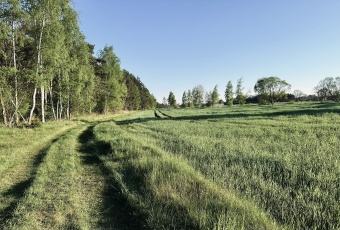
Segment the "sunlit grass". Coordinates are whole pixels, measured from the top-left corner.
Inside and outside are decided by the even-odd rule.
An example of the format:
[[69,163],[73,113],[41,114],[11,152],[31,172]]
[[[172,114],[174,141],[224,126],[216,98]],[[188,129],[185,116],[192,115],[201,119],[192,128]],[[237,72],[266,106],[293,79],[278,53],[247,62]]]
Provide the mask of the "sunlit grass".
[[109,120],[117,116],[107,116],[105,117],[87,117],[67,122],[49,122],[39,127],[29,128],[0,129],[0,133],[4,135],[0,155],[4,160],[0,167],[1,171],[0,196],[0,229],[7,229],[97,229],[114,222],[112,220],[106,220],[107,216],[104,212],[107,208],[103,202],[106,191],[106,180],[101,169],[91,157],[92,152],[85,152],[87,143],[81,143],[88,140],[81,136],[82,132],[101,120]]
[[264,210],[269,213],[280,223],[287,224],[295,228],[339,228],[340,205],[338,201],[340,192],[339,187],[339,152],[340,128],[339,103],[322,104],[283,105],[271,107],[239,107],[223,109],[170,110],[164,111],[179,118],[175,120],[162,122],[162,125],[152,122],[147,125],[140,125],[143,131],[156,138],[159,146],[174,154],[186,157],[191,165],[223,188],[231,189],[248,199],[255,201]]
[[105,229],[109,228],[122,229],[333,229],[339,229],[340,209],[339,201],[340,193],[340,103],[296,103],[271,106],[237,106],[222,108],[184,109],[163,109],[160,118],[156,118],[153,111],[143,111],[105,117],[85,117],[62,123],[48,123],[33,129],[23,128],[1,129],[0,168],[0,229]]
[[109,143],[113,151],[111,154],[101,156],[101,158],[108,168],[117,173],[117,178],[121,183],[122,191],[129,200],[133,204],[146,216],[148,225],[153,229],[177,229],[181,228],[185,229],[189,228],[210,229],[214,228],[247,229],[274,229],[278,227],[265,214],[249,201],[241,199],[231,192],[227,190],[223,190],[210,181],[205,179],[203,175],[190,166],[184,158],[170,154],[157,146],[154,140],[144,135],[140,132],[136,135],[128,133],[113,123],[106,123],[95,127],[96,139]]
[[52,140],[71,128],[75,127],[78,124],[74,122],[62,122],[58,123],[51,122],[43,127],[33,128],[35,129],[25,128],[0,128],[0,135],[1,139],[0,146],[0,213],[0,228],[10,216],[17,202],[19,197],[23,196],[25,189],[29,186],[36,171],[36,167],[43,156],[44,155],[45,147],[50,145]]

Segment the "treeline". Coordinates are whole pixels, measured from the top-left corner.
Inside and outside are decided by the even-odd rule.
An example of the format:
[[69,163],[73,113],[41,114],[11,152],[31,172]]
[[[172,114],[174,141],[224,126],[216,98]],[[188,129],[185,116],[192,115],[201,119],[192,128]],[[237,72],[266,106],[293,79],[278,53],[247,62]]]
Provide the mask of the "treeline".
[[[115,54],[112,46],[105,47],[99,53],[98,57],[93,56],[94,46],[87,43],[79,27],[77,12],[71,6],[71,0],[46,1],[42,0],[0,0],[0,107],[1,111],[0,118],[7,127],[24,122],[30,124],[34,121],[44,122],[48,119],[60,120],[65,118],[70,119],[71,115],[77,115],[91,113],[105,113],[120,109],[144,109],[153,107],[155,103],[153,97],[140,80],[126,71],[121,70],[119,58]],[[138,87],[138,92],[130,92]]]
[[127,88],[127,95],[125,101],[125,108],[129,110],[140,110],[155,108],[157,103],[155,98],[149,91],[145,85],[141,82],[140,78],[136,77],[132,74],[125,70],[124,69],[123,74]]
[[277,102],[306,101],[322,101],[329,100],[339,102],[340,100],[340,77],[332,78],[334,77],[328,77],[320,81],[318,85],[314,88],[315,94],[308,95],[303,93],[301,90],[295,90],[291,93],[287,93],[291,89],[291,85],[285,81],[275,76],[259,78],[254,87],[255,95],[244,94],[243,82],[243,78],[238,79],[235,91],[234,90],[232,82],[230,81],[226,84],[224,95],[225,101],[219,98],[218,86],[216,85],[212,91],[205,92],[205,91],[202,85],[196,86],[191,90],[184,91],[181,104],[176,104],[176,100],[174,94],[170,91],[168,98],[163,97],[163,103],[156,105],[160,108],[165,107],[183,107],[181,108],[192,107],[213,106],[217,104],[222,105],[228,105],[239,104],[239,105],[256,103],[262,105],[269,104],[273,104]]

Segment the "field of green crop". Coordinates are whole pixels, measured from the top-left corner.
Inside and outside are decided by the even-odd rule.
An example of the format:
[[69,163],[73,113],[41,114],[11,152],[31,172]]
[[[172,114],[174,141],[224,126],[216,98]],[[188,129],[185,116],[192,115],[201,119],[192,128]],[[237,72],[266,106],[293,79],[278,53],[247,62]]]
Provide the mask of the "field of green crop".
[[62,124],[50,123],[34,129],[1,129],[0,168],[0,228],[7,229],[288,229],[340,229],[340,103],[298,103],[269,106],[236,106],[224,108],[182,109],[163,109],[155,111],[160,118],[156,118],[153,111],[144,111],[109,117],[80,119]]

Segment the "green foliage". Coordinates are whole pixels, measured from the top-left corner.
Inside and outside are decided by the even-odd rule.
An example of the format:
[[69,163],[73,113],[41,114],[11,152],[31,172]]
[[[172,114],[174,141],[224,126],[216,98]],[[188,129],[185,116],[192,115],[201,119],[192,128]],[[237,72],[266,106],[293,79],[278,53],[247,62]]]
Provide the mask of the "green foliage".
[[[78,14],[72,7],[73,2],[68,0],[54,1],[33,0],[35,1],[3,0],[0,4],[0,67],[2,71],[1,81],[2,81],[0,98],[1,102],[0,108],[2,112],[1,119],[7,124],[11,125],[13,121],[30,122],[34,119],[40,118],[44,123],[45,119],[60,120],[64,118],[70,119],[72,115],[80,115],[95,112],[101,112],[105,113],[124,108],[127,98],[136,98],[133,105],[127,106],[136,109],[147,109],[155,107],[156,101],[154,97],[139,79],[129,86],[136,95],[128,95],[126,81],[122,75],[119,59],[114,53],[112,47],[104,47],[98,58],[93,56],[94,46],[85,42],[85,37],[80,30],[78,20]],[[17,71],[13,74],[4,74],[5,68],[13,68]]]
[[186,91],[184,91],[182,97],[182,108],[184,108],[188,107],[189,102],[188,101],[188,97]]
[[175,107],[176,106],[176,102],[175,95],[174,96],[173,92],[170,91],[168,98],[168,102],[171,107]]
[[246,99],[243,93],[243,85],[242,87],[243,82],[243,78],[241,77],[242,78],[238,79],[236,89],[235,96],[236,94],[236,100],[239,105],[244,105],[246,101]]
[[211,96],[211,100],[212,106],[218,103],[219,97],[218,89],[217,88],[218,86],[216,85],[213,90]]
[[130,73],[126,70],[123,70],[123,76],[127,89],[127,95],[125,99],[125,108],[129,110],[150,109],[152,109],[156,107],[156,103],[157,103],[155,98],[149,91],[139,78]]
[[319,82],[319,83],[314,89],[316,92],[320,101],[328,100],[332,100],[337,102],[340,101],[340,77],[332,78],[334,77],[327,77]]
[[291,87],[287,82],[275,76],[270,77],[258,79],[258,80],[254,87],[254,91],[259,94],[258,95],[260,104],[262,104],[271,103],[272,105],[279,100],[284,98],[288,95],[286,95],[286,91]]
[[199,86],[194,87],[191,92],[191,94],[193,106],[198,107],[202,106],[204,93],[204,89],[202,85],[197,85]]
[[99,84],[100,90],[98,94],[99,100],[97,109],[106,115],[109,111],[113,111],[118,109],[122,109],[124,105],[124,99],[127,93],[127,89],[123,77],[123,73],[120,68],[120,60],[115,54],[112,46],[105,46],[103,50],[100,51],[99,57],[99,61],[97,73],[99,78]]
[[139,110],[141,107],[141,96],[139,91],[140,85],[140,81],[133,75],[128,72],[129,71],[124,70],[123,73],[124,78],[126,83],[127,91],[127,96],[125,100],[125,108],[127,108],[129,110]]
[[187,97],[188,105],[189,108],[193,108],[194,107],[193,98],[192,91],[189,89],[187,93]]
[[228,81],[225,92],[225,98],[228,105],[231,106],[233,105],[233,99],[234,101],[233,94],[233,86],[231,81]]

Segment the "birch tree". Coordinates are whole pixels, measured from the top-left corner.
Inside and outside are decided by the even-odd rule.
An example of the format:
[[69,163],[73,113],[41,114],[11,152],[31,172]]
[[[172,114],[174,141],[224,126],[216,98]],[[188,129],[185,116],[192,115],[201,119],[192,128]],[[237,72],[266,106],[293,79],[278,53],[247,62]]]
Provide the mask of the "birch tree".
[[62,34],[62,26],[60,21],[62,17],[61,10],[62,1],[36,0],[30,0],[28,7],[28,11],[30,15],[30,30],[29,32],[33,40],[35,48],[35,85],[32,98],[32,105],[29,117],[29,123],[31,123],[36,105],[36,95],[39,87],[40,90],[41,102],[41,121],[45,123],[45,114],[46,94],[45,90],[56,67],[59,58],[60,44],[62,40],[61,36]]
[[[13,80],[8,81],[7,84],[12,85],[13,82],[13,95],[9,98],[11,103],[14,108],[13,112],[13,116],[10,116],[10,124],[14,121],[17,126],[19,122],[19,100],[18,96],[19,90],[19,84],[18,80],[20,73],[18,70],[17,61],[17,47],[22,47],[24,38],[20,31],[21,26],[25,18],[25,13],[22,9],[19,0],[2,0],[0,3],[1,10],[0,13],[0,25],[1,23],[0,39],[3,39],[4,44],[11,49],[7,49],[7,54],[5,49],[1,50],[0,54],[4,58],[8,60],[0,66],[5,67],[12,68],[12,71],[5,71],[3,72],[11,73],[11,77],[13,77]],[[6,108],[3,109],[6,111]]]

